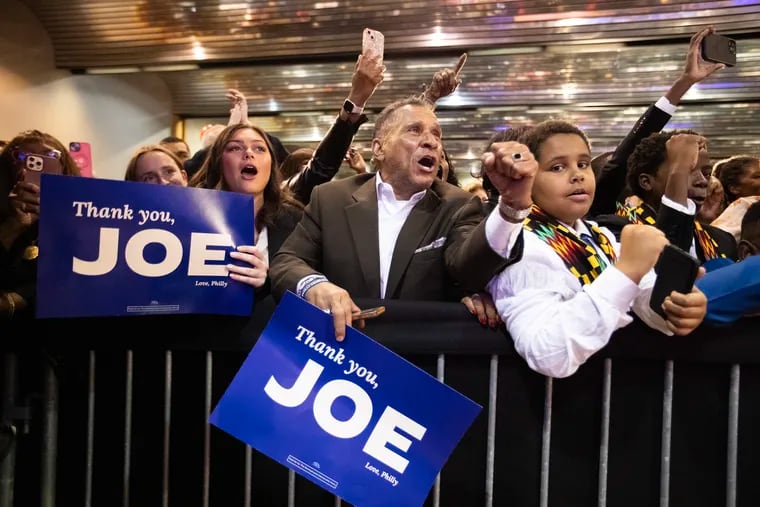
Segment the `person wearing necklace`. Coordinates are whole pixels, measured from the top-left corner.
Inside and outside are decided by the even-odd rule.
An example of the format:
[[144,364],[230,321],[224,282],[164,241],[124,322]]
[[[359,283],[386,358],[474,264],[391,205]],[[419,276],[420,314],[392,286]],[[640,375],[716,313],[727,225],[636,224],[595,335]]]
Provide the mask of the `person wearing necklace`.
[[62,143],[52,135],[35,130],[19,133],[0,153],[0,320],[9,320],[24,317],[33,318],[36,292],[37,260],[40,253],[37,243],[38,233],[37,226],[40,210],[39,177],[42,172],[47,173],[80,176],[79,168]]
[[589,220],[584,220],[593,201],[595,186],[588,138],[576,125],[560,120],[548,120],[539,124],[521,139],[539,162],[531,193],[533,208],[523,223],[524,245],[522,260],[508,266],[489,281],[488,288],[518,352],[533,370],[551,377],[566,377],[573,374],[587,359],[606,345],[614,331],[632,322],[631,310],[649,326],[666,334],[686,335],[702,323],[706,310],[705,296],[695,288],[688,294],[670,293],[663,305],[667,321],[649,308],[649,297],[656,277],[653,268],[661,251],[668,242],[662,230],[644,225],[628,225],[622,229],[620,244],[610,231]]

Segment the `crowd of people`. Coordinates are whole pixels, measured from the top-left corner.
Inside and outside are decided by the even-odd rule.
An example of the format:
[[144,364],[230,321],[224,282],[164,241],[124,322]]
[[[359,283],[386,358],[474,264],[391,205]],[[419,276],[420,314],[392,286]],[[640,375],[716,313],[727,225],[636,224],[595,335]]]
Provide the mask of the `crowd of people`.
[[[123,174],[126,181],[196,187],[253,195],[255,232],[249,244],[239,246],[230,256],[244,264],[228,266],[230,279],[255,287],[256,301],[291,291],[333,315],[336,340],[344,339],[346,325],[363,326],[352,317],[360,310],[353,300],[360,298],[443,301],[461,301],[482,324],[497,328],[503,323],[516,348],[533,369],[548,376],[566,377],[607,344],[614,331],[637,318],[664,334],[686,335],[706,321],[725,324],[758,312],[754,276],[746,275],[757,258],[760,158],[742,154],[712,164],[708,153],[709,140],[695,131],[663,131],[686,91],[724,66],[701,58],[701,39],[715,30],[709,27],[691,37],[683,70],[666,94],[650,107],[613,152],[592,158],[592,145],[581,127],[554,117],[535,125],[500,130],[486,142],[479,177],[463,189],[446,151],[443,132],[435,112],[436,102],[456,89],[464,56],[455,67],[438,70],[424,92],[403,97],[385,106],[375,119],[369,166],[351,142],[368,117],[365,111],[386,70],[381,58],[359,54],[353,71],[350,93],[320,145],[287,151],[280,140],[250,121],[245,98],[237,89],[227,93],[232,105],[228,124],[204,128],[202,149],[192,155],[185,140],[173,136],[135,150]],[[30,130],[9,141],[0,154],[0,316],[5,319],[32,318],[35,298],[39,188],[29,177],[34,170],[76,176],[80,173],[65,147],[54,136]],[[660,313],[647,305],[657,276],[654,267],[665,244],[673,244],[697,258],[703,270],[690,292],[669,294]],[[356,174],[337,179],[342,163]],[[732,305],[732,297],[740,297],[744,305]]]

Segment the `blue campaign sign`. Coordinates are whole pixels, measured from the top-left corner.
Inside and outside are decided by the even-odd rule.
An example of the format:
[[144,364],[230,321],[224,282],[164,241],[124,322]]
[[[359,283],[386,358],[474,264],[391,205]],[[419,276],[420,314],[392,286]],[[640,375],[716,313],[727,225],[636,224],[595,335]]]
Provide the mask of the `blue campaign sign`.
[[210,416],[211,423],[356,506],[422,506],[439,470],[482,408],[478,405],[353,328],[348,328],[344,342],[336,342],[331,316],[291,293],[287,293],[240,369]]
[[233,261],[228,254],[236,245],[253,244],[253,196],[230,192],[165,185],[42,174],[37,295],[37,318],[134,315],[169,313],[250,314],[253,302],[253,287],[230,279],[225,266]]

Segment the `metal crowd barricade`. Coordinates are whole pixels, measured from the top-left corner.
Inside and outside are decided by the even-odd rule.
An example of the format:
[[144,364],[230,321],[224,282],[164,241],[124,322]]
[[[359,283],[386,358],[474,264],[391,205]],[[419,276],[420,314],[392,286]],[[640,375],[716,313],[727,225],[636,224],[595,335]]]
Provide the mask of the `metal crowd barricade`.
[[[505,331],[483,328],[459,304],[386,302],[386,315],[368,323],[365,332],[480,404],[484,409],[458,446],[431,489],[426,506],[490,506],[687,505],[755,505],[760,501],[756,463],[743,451],[742,443],[757,441],[755,418],[760,348],[755,344],[758,319],[720,330],[706,328],[689,337],[663,337],[636,323],[614,335],[611,344],[568,379],[548,379],[531,371],[514,352]],[[10,347],[3,353],[2,400],[3,422],[19,427],[16,443],[0,465],[0,507],[140,505],[342,506],[347,504],[291,472],[272,468],[253,450],[209,425],[205,419],[266,321],[270,306],[250,320],[217,316],[133,317],[122,319],[82,319],[32,323],[43,336],[62,336],[62,328],[77,329],[78,338],[64,343],[42,342],[31,355],[28,342],[20,352]],[[283,486],[276,499],[261,500],[260,487],[269,483]],[[120,343],[108,335],[117,331],[130,337]],[[751,384],[745,388],[739,384],[743,371]]]

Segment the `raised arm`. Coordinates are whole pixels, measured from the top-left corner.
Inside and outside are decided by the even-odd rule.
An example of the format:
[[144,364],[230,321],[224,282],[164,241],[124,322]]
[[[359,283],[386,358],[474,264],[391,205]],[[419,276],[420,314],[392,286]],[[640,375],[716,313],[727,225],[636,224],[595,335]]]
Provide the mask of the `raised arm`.
[[335,122],[320,143],[305,170],[292,178],[288,183],[296,198],[304,204],[309,202],[312,190],[318,185],[331,180],[339,170],[354,137],[360,126],[368,120],[363,111],[367,102],[384,78],[385,67],[379,57],[370,57],[359,55],[354,70],[350,92]]
[[247,124],[249,123],[248,118],[248,107],[245,95],[237,90],[231,88],[227,90],[225,97],[231,102],[230,116],[228,121],[228,125]]
[[724,65],[705,61],[701,56],[701,42],[705,36],[715,31],[713,27],[708,27],[701,30],[692,37],[687,51],[685,63],[682,72],[663,97],[645,111],[619,145],[603,167],[597,179],[595,196],[588,215],[592,217],[604,214],[615,214],[618,197],[625,187],[628,158],[640,141],[653,133],[662,130],[675,112],[675,108],[688,90],[695,84],[701,81],[716,71],[725,67]]
[[459,76],[462,69],[467,59],[467,53],[463,53],[459,58],[454,68],[445,68],[440,70],[435,73],[429,85],[426,85],[421,97],[433,104],[442,98],[452,94],[463,81]]
[[[694,205],[689,206],[688,195],[689,183],[692,172],[700,170],[698,164],[699,152],[706,147],[706,140],[700,135],[681,133],[672,136],[666,143],[666,154],[664,170],[668,170],[663,202],[658,208],[657,227],[665,233],[669,241],[684,250],[689,251],[692,243],[694,227],[694,214],[684,213],[684,209],[692,209]],[[671,201],[676,206],[670,205]]]

